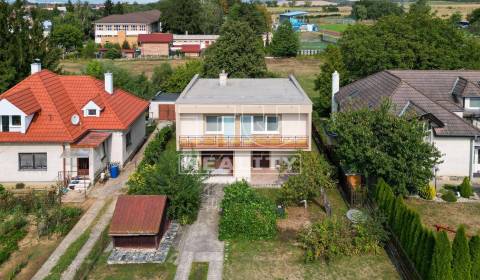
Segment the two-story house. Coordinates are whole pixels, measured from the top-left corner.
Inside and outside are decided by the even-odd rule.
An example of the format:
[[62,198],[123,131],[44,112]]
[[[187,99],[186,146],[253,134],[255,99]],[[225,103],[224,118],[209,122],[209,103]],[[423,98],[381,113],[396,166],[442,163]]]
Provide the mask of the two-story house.
[[480,134],[480,71],[450,70],[387,70],[369,76],[340,88],[338,73],[333,73],[332,102],[334,111],[354,110],[364,107],[374,107],[387,98],[393,105],[392,112],[400,116],[410,113],[414,113],[426,122],[430,135],[427,140],[434,144],[441,153],[443,162],[436,168],[435,174],[438,179],[451,180],[461,179],[465,176],[474,177],[480,177],[480,142],[478,138]]
[[137,39],[139,34],[148,34],[157,32],[161,32],[162,28],[160,21],[160,11],[156,10],[152,10],[148,11],[138,12],[123,14],[117,14],[108,16],[95,21],[95,43],[103,45],[108,42],[113,44],[117,43],[122,45],[125,40],[130,44],[131,48],[134,45],[138,45]]
[[294,77],[285,78],[239,79],[228,78],[226,73],[221,73],[218,79],[205,79],[195,76],[177,99],[175,104],[177,148],[182,154],[186,162],[193,162],[196,167],[210,172],[210,181],[219,182],[228,182],[243,179],[253,182],[261,181],[270,174],[277,175],[280,166],[299,150],[311,151],[311,123],[312,103]]
[[41,70],[40,63],[33,63],[31,75],[0,95],[0,184],[14,184],[20,182],[33,186],[51,185],[60,180],[81,176],[83,180],[94,181],[100,172],[104,171],[108,163],[115,162],[122,164],[129,160],[145,140],[145,114],[150,103],[120,89],[114,89],[112,73],[106,73],[104,82],[89,76],[68,76],[58,75],[47,70]]

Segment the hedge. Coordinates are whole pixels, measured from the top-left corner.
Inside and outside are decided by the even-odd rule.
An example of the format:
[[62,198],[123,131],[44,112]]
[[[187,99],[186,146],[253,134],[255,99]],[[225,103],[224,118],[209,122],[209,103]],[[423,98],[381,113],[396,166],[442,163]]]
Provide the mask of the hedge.
[[161,154],[165,149],[168,142],[172,136],[174,130],[172,126],[166,126],[159,131],[154,137],[154,138],[147,146],[144,153],[144,157],[139,166],[143,166],[147,164],[150,165],[157,163]]
[[384,180],[380,179],[375,187],[373,195],[378,206],[387,217],[388,223],[393,232],[396,236],[407,255],[416,268],[418,272],[423,279],[458,279],[455,275],[462,275],[462,279],[471,279],[465,275],[470,274],[472,279],[476,279],[480,273],[478,266],[480,262],[480,237],[474,236],[468,243],[466,238],[464,228],[460,226],[453,244],[453,251],[454,261],[452,255],[452,245],[443,231],[435,234],[429,229],[423,226],[419,214],[404,203],[403,199],[399,195],[396,198],[391,188]]

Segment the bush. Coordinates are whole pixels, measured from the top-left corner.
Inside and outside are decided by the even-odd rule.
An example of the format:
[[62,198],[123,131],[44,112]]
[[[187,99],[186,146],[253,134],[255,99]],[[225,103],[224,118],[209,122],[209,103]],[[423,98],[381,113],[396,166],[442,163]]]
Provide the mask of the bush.
[[473,191],[471,183],[469,178],[467,177],[465,177],[462,182],[459,186],[459,191],[461,196],[465,198],[468,198],[473,195]]
[[452,267],[452,272],[455,279],[470,280],[471,278],[471,260],[468,241],[466,235],[464,226],[463,225],[458,228],[452,246],[452,254],[453,258]]
[[433,200],[436,196],[436,191],[434,186],[430,185],[426,185],[425,187],[421,188],[419,188],[419,196],[424,199],[429,200]]
[[451,184],[445,184],[441,187],[443,187],[443,189],[450,190],[455,192],[458,191],[458,186]]
[[172,126],[166,126],[157,133],[154,138],[147,146],[144,153],[144,157],[140,165],[141,166],[148,165],[152,165],[158,162],[160,155],[164,151],[166,146],[168,142],[171,138],[173,134],[173,130]]
[[20,182],[21,183],[16,183],[15,188],[18,189],[24,189],[25,188],[25,184]]
[[388,240],[389,236],[388,232],[384,228],[383,226],[386,222],[386,217],[380,213],[373,212],[368,215],[367,219],[363,222],[352,224],[352,226],[354,233],[353,241],[353,245],[357,254],[367,254],[372,253],[377,254],[381,252],[383,244]]
[[275,204],[268,199],[258,195],[254,191],[245,181],[241,181],[232,184],[225,188],[225,194],[221,204],[222,212],[219,227],[219,240],[232,239],[243,239],[250,240],[271,239],[276,236],[276,219],[277,217]]
[[480,237],[477,235],[471,238],[469,242],[469,245],[472,268],[471,271],[471,279],[480,279]]
[[296,156],[297,158],[294,162],[291,171],[300,173],[298,175],[290,176],[280,190],[280,198],[282,202],[287,205],[297,205],[302,199],[311,200],[314,198],[319,196],[322,188],[332,188],[336,185],[332,178],[333,174],[333,169],[325,158],[313,152],[308,152],[300,151]]
[[10,219],[0,224],[0,264],[8,260],[11,254],[18,249],[18,242],[26,236],[27,232],[25,228],[27,224],[27,220],[22,216],[21,217],[22,213],[16,214]]
[[452,254],[449,240],[446,233],[443,231],[437,233],[435,240],[435,244],[433,252],[432,260],[432,264],[430,269],[429,278],[427,279],[442,279],[449,280],[453,279],[451,266],[452,260]]
[[450,202],[455,202],[457,201],[457,197],[454,193],[453,191],[449,190],[444,193],[446,194],[443,194],[441,198],[445,201]]

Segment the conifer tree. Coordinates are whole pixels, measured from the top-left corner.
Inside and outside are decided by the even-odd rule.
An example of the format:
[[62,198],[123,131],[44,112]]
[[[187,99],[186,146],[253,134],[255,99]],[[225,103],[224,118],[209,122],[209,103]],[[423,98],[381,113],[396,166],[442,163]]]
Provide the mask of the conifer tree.
[[273,56],[278,57],[292,57],[296,56],[298,51],[300,47],[300,42],[298,34],[294,31],[290,21],[286,21],[280,25],[273,35],[272,41],[270,45],[270,51]]
[[431,230],[427,230],[424,245],[423,243],[422,254],[421,267],[419,272],[424,279],[427,279],[429,274],[430,269],[432,262],[434,246],[435,246],[435,237],[432,231]]
[[453,280],[452,269],[451,265],[452,263],[452,252],[449,239],[444,231],[436,233],[434,250],[433,251],[432,262],[428,279],[435,280]]
[[471,280],[480,279],[480,237],[477,235],[471,238],[469,242],[470,255],[471,259]]
[[471,280],[471,262],[469,246],[465,231],[465,228],[462,224],[457,230],[452,246],[452,252],[453,260],[452,265],[453,279],[458,280]]

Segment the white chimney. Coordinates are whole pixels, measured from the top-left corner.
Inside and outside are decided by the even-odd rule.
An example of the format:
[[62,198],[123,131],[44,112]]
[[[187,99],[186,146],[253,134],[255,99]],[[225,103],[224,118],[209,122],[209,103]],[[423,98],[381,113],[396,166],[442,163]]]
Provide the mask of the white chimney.
[[333,113],[337,112],[338,106],[335,100],[335,94],[339,92],[340,86],[340,76],[338,72],[336,70],[332,75],[332,85],[331,104],[331,112]]
[[31,64],[31,73],[32,75],[41,71],[41,63],[39,62],[35,62]]
[[227,85],[227,81],[228,75],[225,71],[226,70],[222,70],[222,71],[219,75],[219,82],[220,86],[225,86]]
[[113,74],[109,72],[108,72],[104,74],[104,77],[105,91],[109,93],[109,94],[113,94]]

